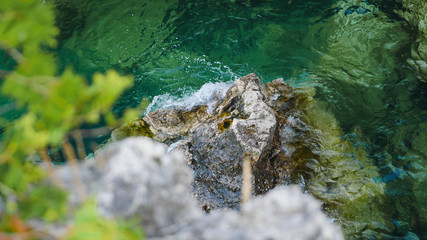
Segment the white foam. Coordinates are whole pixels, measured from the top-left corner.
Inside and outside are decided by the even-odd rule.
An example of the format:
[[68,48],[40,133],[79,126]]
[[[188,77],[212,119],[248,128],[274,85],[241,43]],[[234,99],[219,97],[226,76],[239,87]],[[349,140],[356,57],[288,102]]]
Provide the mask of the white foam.
[[175,96],[168,93],[166,94],[155,96],[150,104],[147,108],[145,114],[152,112],[159,109],[163,109],[174,108],[178,107],[190,110],[195,106],[200,105],[208,105],[208,112],[212,112],[218,100],[224,98],[228,89],[232,86],[232,81],[229,82],[207,83],[202,86],[198,91],[189,91],[181,97]]

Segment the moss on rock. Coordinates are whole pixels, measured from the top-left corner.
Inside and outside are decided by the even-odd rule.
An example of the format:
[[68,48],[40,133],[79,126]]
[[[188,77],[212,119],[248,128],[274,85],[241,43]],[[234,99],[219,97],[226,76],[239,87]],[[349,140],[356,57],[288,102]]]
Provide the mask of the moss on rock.
[[142,136],[146,136],[147,137],[152,138],[155,136],[150,129],[150,127],[144,119],[138,119],[120,127],[112,132],[111,139],[113,141],[118,141],[128,137]]

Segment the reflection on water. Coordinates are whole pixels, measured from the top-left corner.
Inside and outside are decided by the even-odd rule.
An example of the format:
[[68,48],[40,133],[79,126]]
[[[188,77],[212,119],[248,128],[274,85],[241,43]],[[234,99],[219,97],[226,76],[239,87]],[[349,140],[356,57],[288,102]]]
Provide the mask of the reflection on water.
[[231,1],[227,0],[205,1],[172,0],[164,1],[141,0],[66,0],[59,6],[58,24],[61,28],[60,47],[56,50],[62,68],[70,64],[79,72],[89,77],[95,72],[113,68],[135,76],[135,84],[116,105],[114,112],[120,112],[125,108],[137,105],[142,97],[170,96],[173,101],[196,91],[209,82],[226,82],[255,71],[265,83],[282,76],[287,82],[300,87],[316,87],[318,100],[324,102],[327,109],[333,114],[342,130],[342,138],[354,143],[353,149],[362,149],[366,156],[358,156],[352,152],[346,152],[355,163],[367,157],[375,173],[369,177],[384,188],[384,193],[376,206],[381,214],[372,216],[378,217],[377,227],[370,227],[375,234],[380,234],[385,238],[398,237],[427,238],[425,227],[427,223],[427,196],[423,189],[427,189],[427,87],[413,77],[405,62],[411,40],[405,23],[380,12],[377,7],[358,1],[339,1],[333,0],[311,1],[294,0],[290,1]]

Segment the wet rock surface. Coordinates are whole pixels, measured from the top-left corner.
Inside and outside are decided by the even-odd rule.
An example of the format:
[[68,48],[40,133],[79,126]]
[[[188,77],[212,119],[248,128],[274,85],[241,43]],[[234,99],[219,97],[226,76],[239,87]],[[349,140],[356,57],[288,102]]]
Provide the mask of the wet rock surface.
[[[303,193],[298,186],[279,187],[260,197],[255,198],[242,206],[241,211],[229,210],[214,210],[206,215],[199,203],[191,197],[193,174],[182,155],[176,151],[168,153],[165,145],[147,138],[140,137],[127,139],[110,145],[98,152],[93,158],[89,159],[79,166],[81,176],[76,176],[71,166],[63,166],[56,169],[55,173],[70,191],[70,201],[77,206],[83,199],[82,190],[87,195],[94,196],[98,202],[99,210],[103,215],[111,217],[122,217],[138,219],[145,232],[148,239],[269,239],[343,239],[341,231],[320,211],[320,203],[312,197]],[[76,177],[81,178],[81,186],[76,186]]]

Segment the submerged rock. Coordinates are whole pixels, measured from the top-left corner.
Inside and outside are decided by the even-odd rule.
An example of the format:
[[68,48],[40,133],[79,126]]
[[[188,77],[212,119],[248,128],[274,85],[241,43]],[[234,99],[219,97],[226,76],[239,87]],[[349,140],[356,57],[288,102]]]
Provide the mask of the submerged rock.
[[201,207],[190,195],[193,178],[192,172],[181,155],[176,151],[168,154],[166,146],[146,138],[130,138],[119,142],[115,143],[96,153],[96,155],[79,166],[83,186],[78,187],[74,185],[76,177],[71,166],[63,166],[56,169],[55,174],[60,178],[70,191],[70,199],[75,206],[82,201],[81,189],[85,191],[87,195],[93,195],[99,203],[99,211],[104,215],[110,217],[125,217],[139,220],[145,232],[148,239],[207,239],[343,239],[340,231],[320,210],[320,203],[309,195],[303,194],[298,187],[281,187],[273,190],[262,197],[256,198],[244,205],[240,211],[229,210],[213,211],[209,214],[204,213]]
[[348,8],[347,8],[345,12],[345,15],[349,15],[350,14],[355,13],[363,15],[372,11],[368,9],[361,6],[352,6]]
[[[378,172],[364,150],[360,148],[356,149],[350,142],[339,137],[343,135],[334,118],[313,101],[314,91],[292,89],[281,78],[262,86],[258,77],[253,73],[235,81],[224,98],[218,101],[214,110],[210,113],[206,111],[206,106],[197,106],[190,110],[179,108],[158,110],[137,121],[144,122],[155,140],[170,144],[171,151],[181,151],[194,172],[193,196],[199,200],[205,210],[221,208],[240,208],[240,200],[242,181],[242,162],[245,157],[250,157],[253,173],[253,195],[261,195],[279,185],[290,184],[299,184],[303,189],[307,190],[322,201],[327,212],[342,225],[347,236],[364,238],[375,235],[376,231],[385,232],[393,228],[385,219],[381,208],[384,183],[374,182],[379,177]],[[113,132],[113,139],[126,136],[122,127]],[[143,131],[131,135],[144,135]]]
[[417,70],[420,75],[422,80],[427,81],[427,2],[424,0],[396,0],[396,2],[401,3],[403,8],[402,10],[396,10],[396,12],[406,20],[417,32],[417,37],[412,45],[411,54],[411,59],[408,59],[408,63],[415,69]]

